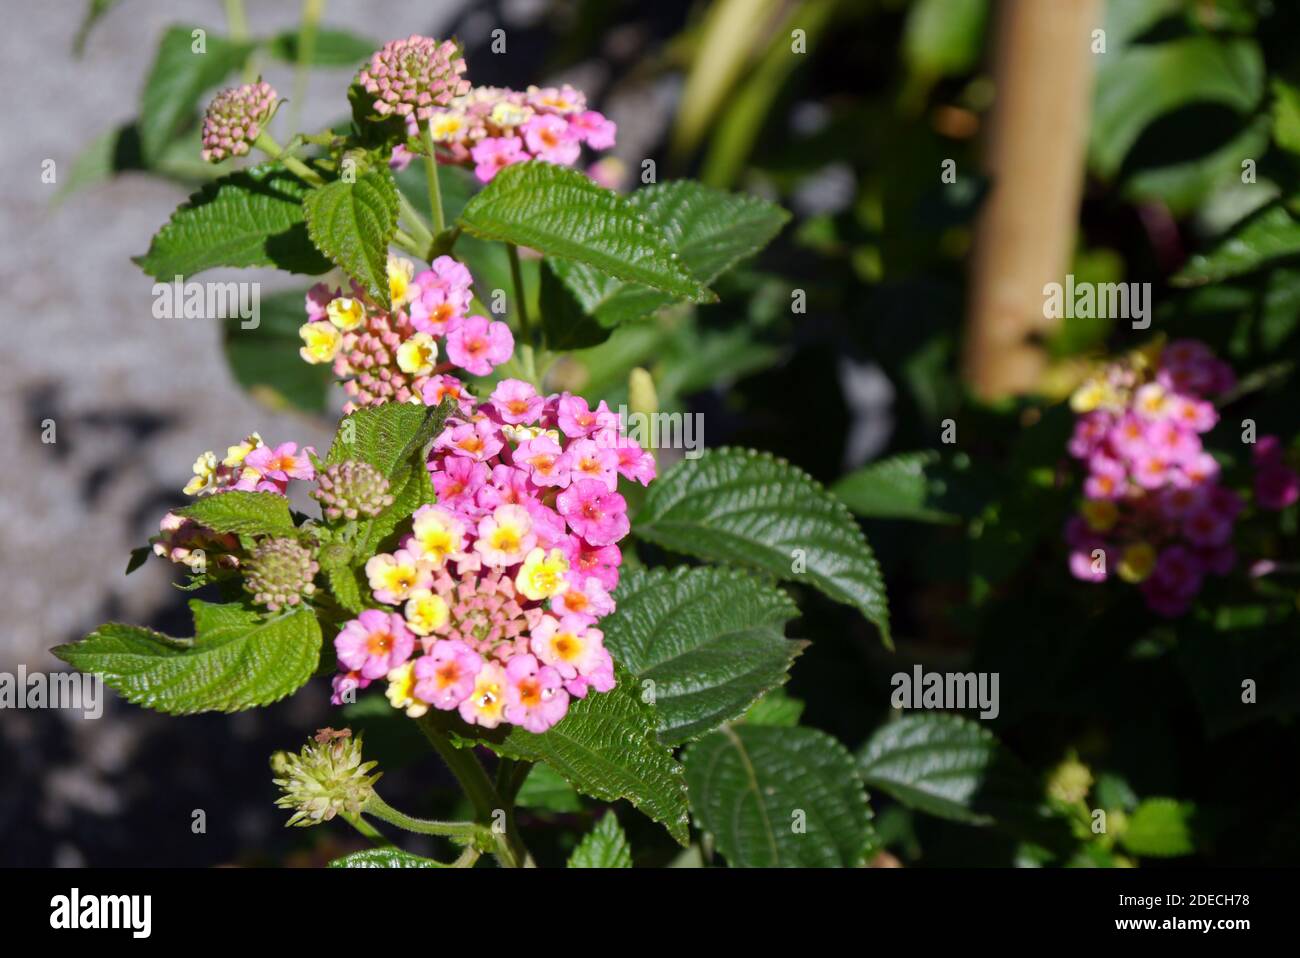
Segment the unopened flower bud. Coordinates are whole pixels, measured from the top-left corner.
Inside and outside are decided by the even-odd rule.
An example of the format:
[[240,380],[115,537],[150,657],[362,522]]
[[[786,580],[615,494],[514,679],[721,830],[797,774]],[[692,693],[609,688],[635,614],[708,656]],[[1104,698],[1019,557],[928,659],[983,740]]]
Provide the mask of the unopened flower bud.
[[350,730],[323,729],[295,755],[281,752],[271,759],[277,777],[274,782],[284,793],[276,802],[277,806],[294,810],[286,825],[306,827],[328,821],[340,813],[354,815],[361,813],[373,793],[373,787],[381,774],[369,775],[378,762],[362,762],[362,742],[360,736],[352,737]]

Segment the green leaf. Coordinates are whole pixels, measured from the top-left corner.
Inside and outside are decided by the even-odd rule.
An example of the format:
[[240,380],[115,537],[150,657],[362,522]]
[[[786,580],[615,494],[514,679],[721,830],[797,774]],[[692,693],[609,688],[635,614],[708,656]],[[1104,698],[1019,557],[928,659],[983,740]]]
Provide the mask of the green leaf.
[[789,727],[797,725],[805,707],[804,702],[789,695],[784,688],[778,687],[766,693],[746,712],[743,721],[747,724]]
[[1121,48],[1103,58],[1097,76],[1089,150],[1090,165],[1105,179],[1119,172],[1126,156],[1148,125],[1158,118],[1190,104],[1220,103],[1244,115],[1255,108],[1264,92],[1264,62],[1256,42],[1248,39],[1222,39],[1210,36],[1193,36],[1156,44],[1137,44]]
[[905,519],[928,522],[955,522],[959,517],[935,507],[935,501],[943,490],[927,474],[927,470],[934,470],[941,458],[933,450],[898,455],[872,463],[843,477],[832,487],[831,492],[859,516],[876,519]]
[[462,747],[481,744],[506,757],[532,762],[544,762],[580,792],[606,802],[625,799],[645,814],[664,825],[675,840],[684,846],[688,840],[686,792],[681,766],[673,759],[672,752],[656,739],[657,718],[654,707],[643,701],[636,680],[620,667],[615,688],[607,693],[590,692],[585,699],[572,701],[567,715],[555,726],[539,735],[512,725],[506,734],[488,733],[464,723],[452,713],[429,713],[429,719],[451,732],[453,740]]
[[[382,45],[377,42],[342,30],[330,29],[318,29],[315,36],[308,65],[318,67],[356,67]],[[299,63],[300,47],[300,35],[298,30],[284,31],[266,42],[266,50],[274,58],[292,64]]]
[[54,655],[84,672],[102,674],[104,682],[132,703],[171,714],[190,714],[209,711],[232,712],[273,703],[295,691],[312,677],[319,660],[322,636],[314,613],[305,607],[266,619],[238,604],[219,605],[191,599],[196,635],[192,638],[175,638],[143,628],[115,623],[105,624],[79,642],[54,647]]
[[918,0],[908,11],[903,43],[904,54],[910,68],[924,77],[931,78],[963,74],[974,66],[982,50],[985,24],[988,16],[988,0]]
[[[341,544],[332,544],[322,549],[319,558],[319,563],[329,585],[330,591],[341,606],[350,613],[359,614],[371,605],[366,598],[368,587],[363,584],[356,570],[352,567],[351,560],[353,553],[348,547]],[[363,557],[368,559],[372,553],[366,553]]]
[[200,95],[218,85],[243,64],[252,47],[250,43],[232,41],[206,30],[203,52],[194,52],[196,41],[191,27],[175,26],[168,29],[161,41],[142,93],[139,115],[141,144],[145,159],[150,162],[159,157],[168,143],[197,112]]
[[722,448],[706,451],[696,460],[685,459],[649,487],[633,529],[640,537],[670,549],[709,560],[750,566],[785,580],[808,583],[834,599],[857,608],[878,627],[886,645],[892,647],[888,608],[881,573],[868,543],[847,509],[806,473],[782,459],[751,450]]
[[529,773],[515,799],[516,806],[563,813],[580,811],[582,807],[579,796],[570,784],[560,775],[543,762],[532,765]]
[[591,832],[584,836],[567,861],[567,868],[632,868],[631,849],[612,809],[604,815]]
[[547,257],[540,270],[539,306],[546,345],[551,350],[572,350],[598,345],[608,339],[611,331],[601,325],[585,311],[571,290],[555,273],[557,259]]
[[290,512],[288,498],[277,493],[230,490],[198,498],[192,505],[173,511],[180,516],[190,518],[205,527],[219,533],[293,535],[296,531]]
[[[789,219],[789,214],[777,205],[749,195],[718,190],[693,181],[680,180],[650,186],[633,193],[627,201],[645,220],[661,229],[671,249],[699,283],[707,286],[742,260],[754,255],[773,239]],[[608,273],[577,262],[558,260],[551,265],[585,310],[607,329],[639,318],[683,299],[633,282],[623,282]]]
[[1172,277],[1172,284],[1179,286],[1196,286],[1213,283],[1255,271],[1280,259],[1300,254],[1300,224],[1289,202],[1275,202],[1251,215],[1208,252],[1193,255],[1179,272]]
[[190,276],[215,267],[275,267],[289,272],[313,275],[327,272],[332,265],[310,244],[301,202],[311,188],[278,164],[270,163],[234,173],[204,186],[173,213],[168,223],[153,237],[148,251],[133,260],[154,279],[171,282],[175,276]]
[[994,735],[977,723],[959,716],[939,713],[913,713],[881,726],[857,754],[858,769],[867,785],[886,792],[904,804],[935,816],[969,824],[984,825],[992,823],[998,815],[1010,810],[1022,815],[1036,803],[1037,791],[1033,778],[1002,746]]
[[330,861],[327,867],[334,868],[443,868],[449,866],[431,859],[418,856],[393,848],[373,848],[352,853]]
[[223,342],[227,361],[236,381],[273,409],[291,408],[321,414],[327,409],[329,392],[334,380],[332,369],[328,364],[309,364],[300,360],[299,349],[303,344],[297,332],[305,320],[304,312],[305,290],[276,293],[261,299],[258,326],[245,329],[242,320],[234,319],[225,324]]
[[387,274],[388,249],[396,228],[399,203],[396,187],[390,169],[383,167],[363,173],[352,182],[336,180],[309,193],[303,203],[310,238],[317,248],[363,286],[375,300],[386,308],[391,304]]
[[1192,803],[1166,798],[1144,799],[1129,816],[1127,824],[1119,839],[1124,848],[1132,854],[1148,857],[1173,857],[1191,854],[1195,849],[1192,832],[1192,819],[1195,809]]
[[1280,79],[1274,79],[1272,86],[1274,97],[1272,109],[1273,138],[1280,147],[1292,153],[1300,153],[1300,89]]
[[743,714],[765,692],[786,682],[790,665],[806,643],[787,640],[784,625],[800,613],[787,593],[743,571],[716,567],[631,570],[623,576],[616,591],[617,610],[601,622],[607,648],[618,663],[635,675],[639,688],[652,681],[659,720],[659,740],[675,746],[698,737]]
[[585,263],[611,275],[697,302],[709,302],[717,297],[689,275],[674,253],[668,236],[639,214],[620,194],[601,188],[579,171],[544,162],[525,162],[502,169],[485,188],[468,202],[458,221],[466,231],[481,238],[527,246],[546,254]]
[[829,735],[813,728],[742,725],[721,729],[687,748],[684,757],[691,807],[699,827],[715,835],[718,850],[732,867],[859,867],[875,842],[866,792],[847,749]]
[[415,403],[385,403],[378,406],[363,407],[343,419],[329,450],[325,462],[332,465],[347,460],[365,461],[378,469],[391,480],[405,469],[426,444],[442,432],[444,423],[455,407],[453,402],[447,400],[437,407],[428,407]]

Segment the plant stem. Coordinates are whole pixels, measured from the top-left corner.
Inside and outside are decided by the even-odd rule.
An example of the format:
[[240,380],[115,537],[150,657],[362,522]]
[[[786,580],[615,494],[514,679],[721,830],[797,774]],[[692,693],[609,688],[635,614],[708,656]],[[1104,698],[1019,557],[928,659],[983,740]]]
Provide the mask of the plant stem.
[[483,837],[485,827],[475,822],[448,822],[416,818],[391,807],[373,791],[365,807],[364,812],[390,824],[416,833],[442,836],[468,841]]
[[430,256],[434,238],[423,218],[399,187],[397,192],[401,217],[414,241],[420,246],[423,251],[419,256],[423,260],[428,260]]
[[426,154],[424,158],[433,225],[433,231],[434,235],[440,234],[445,228],[435,149],[429,124],[427,122],[421,125],[421,137]]
[[387,847],[392,844],[368,822],[358,814],[352,814],[344,812],[341,816],[361,834],[372,841],[376,846]]
[[266,130],[262,130],[254,141],[255,145],[273,159],[279,161],[288,169],[310,184],[316,186],[324,185],[324,179],[315,171],[308,167],[301,161],[286,152],[270,135]]
[[516,310],[519,321],[521,335],[524,340],[526,346],[532,347],[532,333],[517,247],[513,244],[507,244],[507,248],[513,285],[514,285],[517,306]]
[[302,104],[305,99],[310,68],[314,56],[318,26],[323,13],[324,0],[303,0],[298,46],[293,85],[293,98],[290,104],[289,125],[290,129],[296,129]]
[[[224,0],[224,5],[228,30],[231,40],[239,43],[248,41],[249,35],[247,20],[243,0]],[[245,82],[251,82],[256,78],[257,72],[254,55],[251,51],[245,62],[243,72],[243,78]]]

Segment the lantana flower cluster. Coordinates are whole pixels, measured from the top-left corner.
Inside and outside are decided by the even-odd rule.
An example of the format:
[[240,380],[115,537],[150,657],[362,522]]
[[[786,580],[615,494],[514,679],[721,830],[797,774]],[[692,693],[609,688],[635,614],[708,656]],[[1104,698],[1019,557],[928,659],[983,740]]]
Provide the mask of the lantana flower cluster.
[[1204,447],[1202,438],[1220,419],[1212,398],[1232,389],[1236,380],[1231,368],[1200,341],[1182,340],[1132,353],[1083,384],[1071,397],[1071,406],[1079,415],[1067,451],[1087,467],[1079,512],[1067,522],[1066,533],[1071,574],[1084,581],[1101,582],[1113,575],[1140,588],[1150,609],[1169,618],[1185,614],[1208,576],[1226,576],[1235,566],[1234,527],[1245,505],[1244,497],[1222,484],[1219,463]]
[[[221,460],[213,450],[202,453],[193,464],[193,476],[183,489],[185,495],[196,496],[211,495],[230,490],[273,492],[285,496],[290,480],[312,480],[316,475],[310,456],[316,451],[309,446],[299,450],[297,443],[289,442],[268,446],[255,431],[236,445],[229,446]],[[239,541],[235,535],[215,533],[190,519],[169,511],[160,521],[160,533],[150,541],[154,553],[175,563],[186,565],[191,571],[202,572],[212,563],[217,568],[231,569],[240,566]]]
[[461,396],[464,383],[447,372],[456,367],[476,376],[486,375],[513,355],[514,338],[507,324],[469,313],[474,280],[466,266],[449,256],[435,257],[429,269],[416,273],[413,262],[393,255],[386,268],[392,308],[386,309],[372,300],[355,282],[347,293],[322,283],[313,287],[305,298],[308,321],[300,329],[302,359],[313,364],[331,363],[348,397],[344,412],[389,401],[437,404],[444,395]]
[[527,382],[504,379],[484,403],[466,399],[432,446],[428,465],[438,501],[415,512],[412,530],[395,552],[375,555],[364,567],[375,601],[385,607],[368,610],[344,626],[335,642],[342,673],[334,678],[335,702],[383,678],[391,704],[416,718],[432,708],[457,712],[465,722],[491,729],[505,722],[539,733],[561,721],[572,699],[613,688],[616,676],[597,623],[614,609],[613,591],[622,557],[617,543],[630,531],[626,502],[617,490],[619,476],[648,485],[655,475],[654,458],[621,433],[618,417],[602,402],[594,411],[583,398],[564,393],[543,398]]

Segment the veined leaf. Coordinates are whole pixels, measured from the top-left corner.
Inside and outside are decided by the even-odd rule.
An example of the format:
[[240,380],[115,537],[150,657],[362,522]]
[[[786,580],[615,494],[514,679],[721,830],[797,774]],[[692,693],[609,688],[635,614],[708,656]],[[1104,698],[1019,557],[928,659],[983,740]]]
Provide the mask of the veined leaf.
[[318,663],[323,636],[313,610],[302,608],[266,619],[238,604],[218,605],[191,599],[196,628],[194,638],[175,638],[144,628],[114,623],[105,624],[79,642],[54,647],[53,654],[84,672],[102,674],[104,682],[133,703],[171,714],[190,714],[209,711],[231,712],[271,704],[297,690],[313,675]]
[[441,868],[449,866],[435,860],[418,856],[393,848],[373,848],[352,853],[330,861],[327,867],[334,868]]
[[960,716],[937,713],[913,713],[883,725],[862,748],[857,756],[858,766],[866,785],[886,792],[904,804],[935,816],[975,825],[988,825],[1007,810],[1024,814],[1035,802],[1037,789],[1031,775],[1002,746],[991,732]]
[[1248,217],[1227,237],[1206,253],[1194,254],[1172,280],[1175,286],[1194,286],[1215,283],[1259,269],[1278,259],[1300,255],[1300,221],[1293,212],[1293,202],[1275,202]]
[[784,626],[800,612],[785,592],[744,571],[715,567],[666,569],[632,570],[623,576],[616,591],[617,610],[601,622],[607,648],[618,663],[632,672],[642,688],[653,681],[655,705],[659,716],[659,740],[673,746],[694,739],[743,714],[763,693],[787,681],[790,664],[806,643],[787,640]]
[[329,270],[332,264],[313,247],[308,236],[301,203],[310,188],[286,169],[272,162],[234,173],[204,186],[173,213],[168,223],[153,237],[148,252],[133,259],[148,274],[161,281],[172,281],[176,275],[187,277],[215,267],[274,267],[295,273],[320,274]]
[[612,809],[604,815],[591,832],[584,836],[567,861],[567,868],[632,868],[631,849]]
[[891,645],[888,609],[883,582],[876,560],[859,527],[844,506],[806,473],[781,459],[751,450],[724,448],[705,451],[699,459],[684,460],[650,486],[633,529],[639,536],[670,549],[706,559],[753,567],[784,580],[808,583],[836,600],[854,606],[878,627],[886,645]]
[[565,779],[544,763],[534,763],[531,768],[528,775],[515,798],[516,807],[540,809],[553,812],[576,812],[582,809],[580,798],[574,789]]
[[140,133],[142,150],[146,161],[151,162],[159,157],[168,143],[186,121],[192,117],[199,105],[199,98],[205,91],[217,86],[244,62],[252,48],[252,43],[232,41],[210,31],[204,31],[204,44],[201,50],[195,50],[196,40],[191,27],[173,26],[164,34],[143,90],[140,107]]
[[797,725],[805,707],[804,702],[789,695],[782,686],[771,690],[761,697],[746,713],[743,720],[746,724],[789,727]]
[[198,498],[192,505],[174,511],[177,515],[191,519],[205,527],[219,533],[293,535],[296,531],[290,512],[288,498],[277,493],[230,490]]
[[847,750],[833,738],[813,728],[740,725],[724,727],[687,748],[684,757],[691,807],[699,827],[713,834],[720,852],[732,867],[860,867],[875,842],[867,794]]
[[938,465],[939,457],[937,453],[926,451],[897,455],[872,463],[843,477],[832,487],[831,492],[857,514],[867,518],[906,519],[929,522],[952,522],[958,520],[956,516],[935,506],[934,501],[940,493],[926,471]]
[[509,166],[498,172],[489,184],[466,204],[458,222],[468,232],[482,238],[531,247],[547,255],[561,257],[590,265],[608,274],[699,303],[717,299],[707,288],[694,279],[672,251],[671,241],[619,194],[600,187],[580,172],[553,164],[533,161]]
[[399,201],[391,171],[384,167],[360,175],[352,182],[337,180],[308,193],[303,204],[311,240],[320,251],[365,287],[372,297],[387,308],[391,303],[387,274],[388,248],[396,229]]
[[[631,194],[628,204],[663,231],[671,249],[699,283],[707,286],[741,260],[757,253],[777,235],[790,216],[779,206],[750,195],[723,191],[692,181],[681,180],[652,185]],[[644,316],[683,298],[620,279],[578,262],[554,259],[550,264],[588,314],[607,329]]]
[[449,733],[458,747],[484,745],[502,756],[532,762],[544,762],[580,792],[609,803],[622,798],[664,826],[683,847],[688,841],[686,790],[681,768],[669,749],[656,738],[657,719],[654,707],[644,701],[636,680],[621,668],[617,670],[617,686],[607,693],[589,693],[585,699],[573,700],[564,719],[544,733],[534,734],[516,726],[489,732],[467,725],[452,713],[432,712],[426,717]]
[[1127,824],[1119,838],[1121,844],[1132,854],[1148,857],[1173,857],[1191,854],[1195,850],[1191,822],[1195,809],[1191,803],[1167,798],[1144,799],[1129,816]]
[[427,407],[420,404],[391,402],[359,409],[343,419],[326,457],[326,463],[334,464],[347,460],[364,461],[375,467],[391,480],[423,446],[438,435],[455,405],[446,400],[440,407]]

